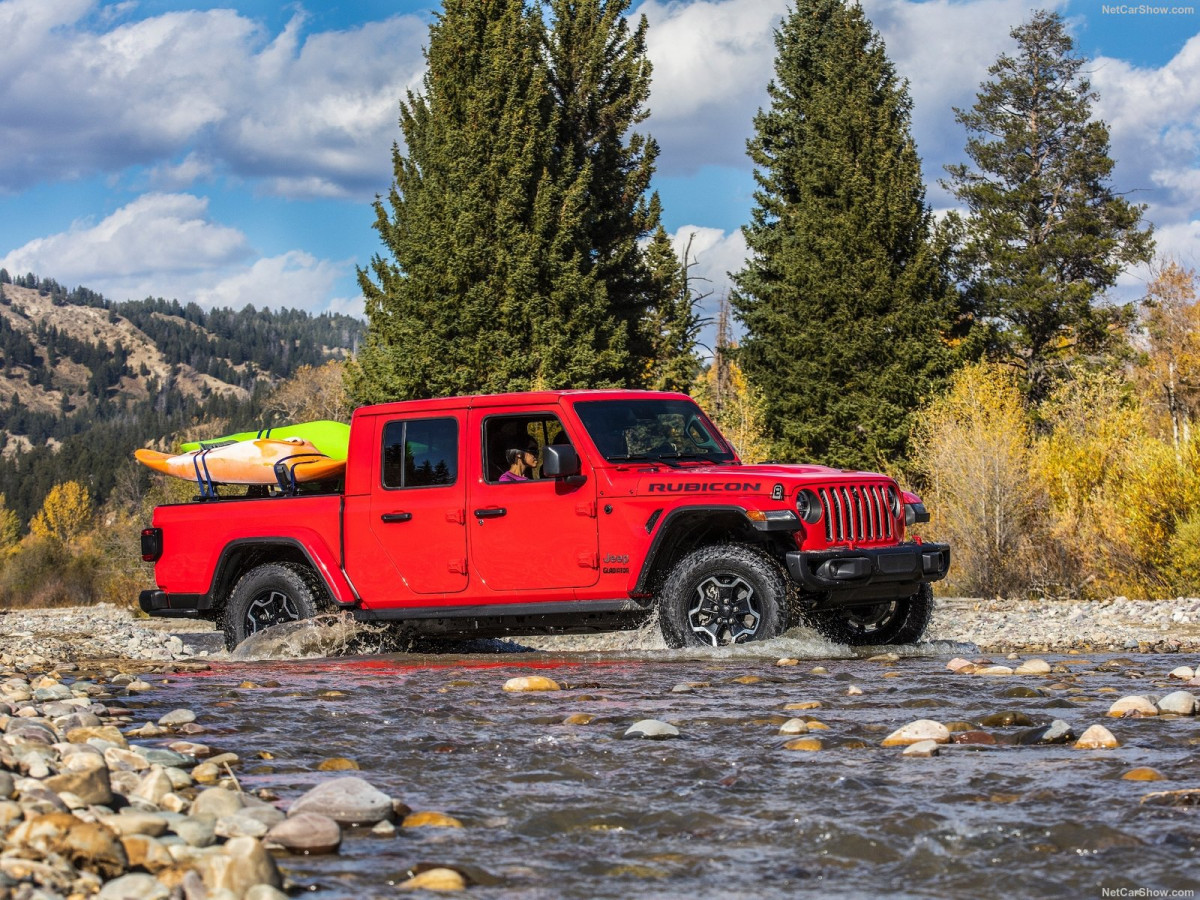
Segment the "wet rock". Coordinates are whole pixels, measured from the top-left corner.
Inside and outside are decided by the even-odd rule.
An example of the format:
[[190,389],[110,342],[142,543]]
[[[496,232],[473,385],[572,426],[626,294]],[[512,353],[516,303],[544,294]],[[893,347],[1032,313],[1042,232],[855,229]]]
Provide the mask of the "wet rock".
[[1016,736],[1015,742],[1020,745],[1043,745],[1068,743],[1075,740],[1075,735],[1069,724],[1062,720],[1054,720],[1051,724],[1024,731]]
[[849,696],[858,696],[863,694],[863,690],[859,687],[852,684],[848,686],[846,693]]
[[1186,666],[1180,666],[1170,672],[1170,677],[1185,680],[1190,680],[1194,678],[1196,674],[1193,668]]
[[808,736],[790,740],[783,745],[785,750],[794,751],[816,752],[823,749],[824,745],[820,738],[813,736]]
[[507,679],[503,687],[503,691],[512,692],[560,691],[561,687],[556,681],[544,676],[524,676]]
[[985,731],[977,730],[955,732],[951,734],[951,743],[956,745],[977,746],[995,746],[998,742],[995,736]]
[[195,722],[197,718],[196,714],[192,710],[186,709],[176,709],[160,717],[157,721],[157,725],[168,728],[175,727]]
[[1112,704],[1107,713],[1111,717],[1150,717],[1158,715],[1158,709],[1148,697],[1139,695],[1123,697]]
[[1005,698],[1020,699],[1025,699],[1039,697],[1044,695],[1037,690],[1026,686],[1016,686],[1006,689],[1002,694]]
[[935,756],[939,754],[939,743],[933,740],[921,740],[906,746],[902,752],[902,756],[913,758],[927,758]]
[[896,730],[881,743],[883,747],[897,746],[908,746],[926,740],[931,740],[940,744],[949,743],[950,733],[944,724],[933,720],[923,719],[915,721]]
[[289,817],[271,828],[263,838],[264,845],[270,848],[277,847],[291,853],[309,855],[329,854],[338,851],[342,838],[342,831],[337,822],[327,816],[314,812],[302,812]]
[[680,733],[676,727],[662,721],[654,719],[645,719],[634,723],[624,733],[623,738],[641,738],[659,740],[678,738]]
[[436,811],[419,811],[408,814],[401,823],[402,828],[436,827],[434,828],[463,828],[462,823],[454,817]]
[[1024,727],[1034,726],[1035,722],[1027,715],[1018,711],[1007,711],[988,715],[980,720],[980,725],[986,728],[1019,726]]
[[788,658],[787,657],[778,659],[775,665],[781,667],[793,667],[799,665],[799,660],[795,658]]
[[1024,661],[1014,669],[1014,674],[1021,675],[1047,675],[1051,673],[1052,669],[1048,662],[1039,658],[1035,658]]
[[420,872],[396,886],[402,890],[421,890],[443,892],[452,892],[465,890],[467,885],[465,880],[461,873],[449,868],[436,867]]
[[1118,741],[1112,733],[1102,725],[1094,724],[1084,731],[1074,745],[1078,749],[1112,749],[1120,746]]
[[1137,767],[1126,772],[1121,776],[1123,780],[1140,781],[1154,781],[1165,780],[1165,777],[1158,771],[1150,767]]
[[347,776],[328,781],[316,786],[296,800],[288,810],[289,817],[302,812],[318,812],[331,818],[343,825],[369,825],[392,817],[392,799],[358,776]]
[[1014,674],[1014,670],[1010,667],[1001,665],[993,665],[976,668],[973,674],[981,676],[1009,676]]
[[1171,714],[1183,716],[1190,716],[1196,714],[1197,700],[1195,695],[1187,691],[1177,691],[1169,694],[1159,700],[1155,706],[1160,714]]
[[793,702],[785,705],[784,709],[788,711],[796,711],[818,709],[823,707],[821,701],[809,701]]
[[574,726],[584,726],[589,724],[594,720],[595,716],[587,713],[573,713],[565,718],[562,723],[563,725]]
[[809,728],[808,724],[805,720],[797,718],[793,718],[780,725],[779,734],[803,734],[808,732]]
[[353,760],[343,757],[336,757],[323,760],[317,766],[317,771],[337,771],[360,770],[359,764]]

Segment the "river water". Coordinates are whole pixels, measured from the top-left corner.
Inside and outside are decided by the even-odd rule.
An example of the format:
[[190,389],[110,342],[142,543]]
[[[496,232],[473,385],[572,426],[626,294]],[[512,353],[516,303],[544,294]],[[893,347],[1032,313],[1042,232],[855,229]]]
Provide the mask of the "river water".
[[[1113,897],[1197,889],[1200,808],[1142,800],[1155,791],[1200,788],[1200,718],[1106,719],[1105,712],[1117,696],[1174,691],[1168,671],[1187,660],[1169,656],[1045,656],[1059,671],[1043,677],[966,677],[946,670],[950,657],[978,655],[971,646],[938,643],[902,648],[896,660],[804,638],[786,637],[717,654],[632,649],[561,653],[372,654],[320,659],[223,662],[206,671],[172,676],[168,685],[134,700],[139,721],[181,706],[194,709],[210,733],[196,738],[242,757],[236,773],[244,789],[270,788],[287,804],[319,781],[354,773],[416,810],[435,810],[460,819],[463,829],[400,829],[391,837],[351,828],[337,856],[280,857],[280,866],[306,898],[394,898],[409,869],[424,862],[460,868],[474,880],[468,894],[480,898],[777,897]],[[971,722],[1005,711],[1028,716],[1027,724],[984,728],[1005,741],[1035,724],[1064,719],[1077,735],[1093,723],[1105,723],[1121,741],[1120,749],[1088,752],[1065,745],[947,746],[938,757],[913,759],[880,744],[891,731],[918,718]],[[779,725],[797,715],[824,723],[819,752],[787,750]],[[631,723],[648,717],[671,722],[681,731],[675,740],[623,739]],[[508,677],[545,674],[563,685],[560,692],[505,693]],[[319,763],[334,756],[353,759],[360,773],[317,772]],[[1141,765],[1155,768],[1166,780],[1150,783],[1121,778]],[[591,716],[589,724],[562,724],[573,713]],[[814,701],[821,707],[789,711],[786,706]],[[776,666],[779,657],[800,658],[797,666]]]

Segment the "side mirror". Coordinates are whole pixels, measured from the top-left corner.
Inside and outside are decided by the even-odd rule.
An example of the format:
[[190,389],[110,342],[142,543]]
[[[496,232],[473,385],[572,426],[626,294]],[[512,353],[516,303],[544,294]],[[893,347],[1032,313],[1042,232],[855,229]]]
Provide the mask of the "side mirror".
[[572,445],[563,444],[561,445],[547,445],[543,451],[543,460],[542,471],[545,476],[556,478],[567,478],[579,475],[580,471],[580,461],[577,453]]

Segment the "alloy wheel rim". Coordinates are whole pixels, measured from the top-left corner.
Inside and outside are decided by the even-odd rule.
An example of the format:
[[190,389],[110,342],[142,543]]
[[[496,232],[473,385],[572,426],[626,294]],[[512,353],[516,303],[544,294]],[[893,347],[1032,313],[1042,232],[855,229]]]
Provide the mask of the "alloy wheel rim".
[[691,605],[688,611],[688,623],[693,633],[704,643],[714,646],[737,643],[752,639],[758,632],[762,619],[762,611],[758,596],[752,585],[736,573],[719,573],[704,578],[696,587]]
[[256,596],[249,606],[245,617],[246,633],[252,634],[274,625],[300,619],[299,611],[293,598],[285,592],[273,590],[263,592]]

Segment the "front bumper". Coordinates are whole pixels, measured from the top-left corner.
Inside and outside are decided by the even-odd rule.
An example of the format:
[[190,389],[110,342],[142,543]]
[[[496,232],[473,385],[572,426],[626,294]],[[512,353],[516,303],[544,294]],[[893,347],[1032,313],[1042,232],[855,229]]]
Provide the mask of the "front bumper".
[[855,598],[874,599],[912,595],[921,583],[933,582],[945,578],[950,562],[950,545],[926,542],[922,543],[907,543],[890,547],[789,552],[786,556],[787,567],[791,577],[807,591],[814,593],[832,592],[836,595],[851,595]]

